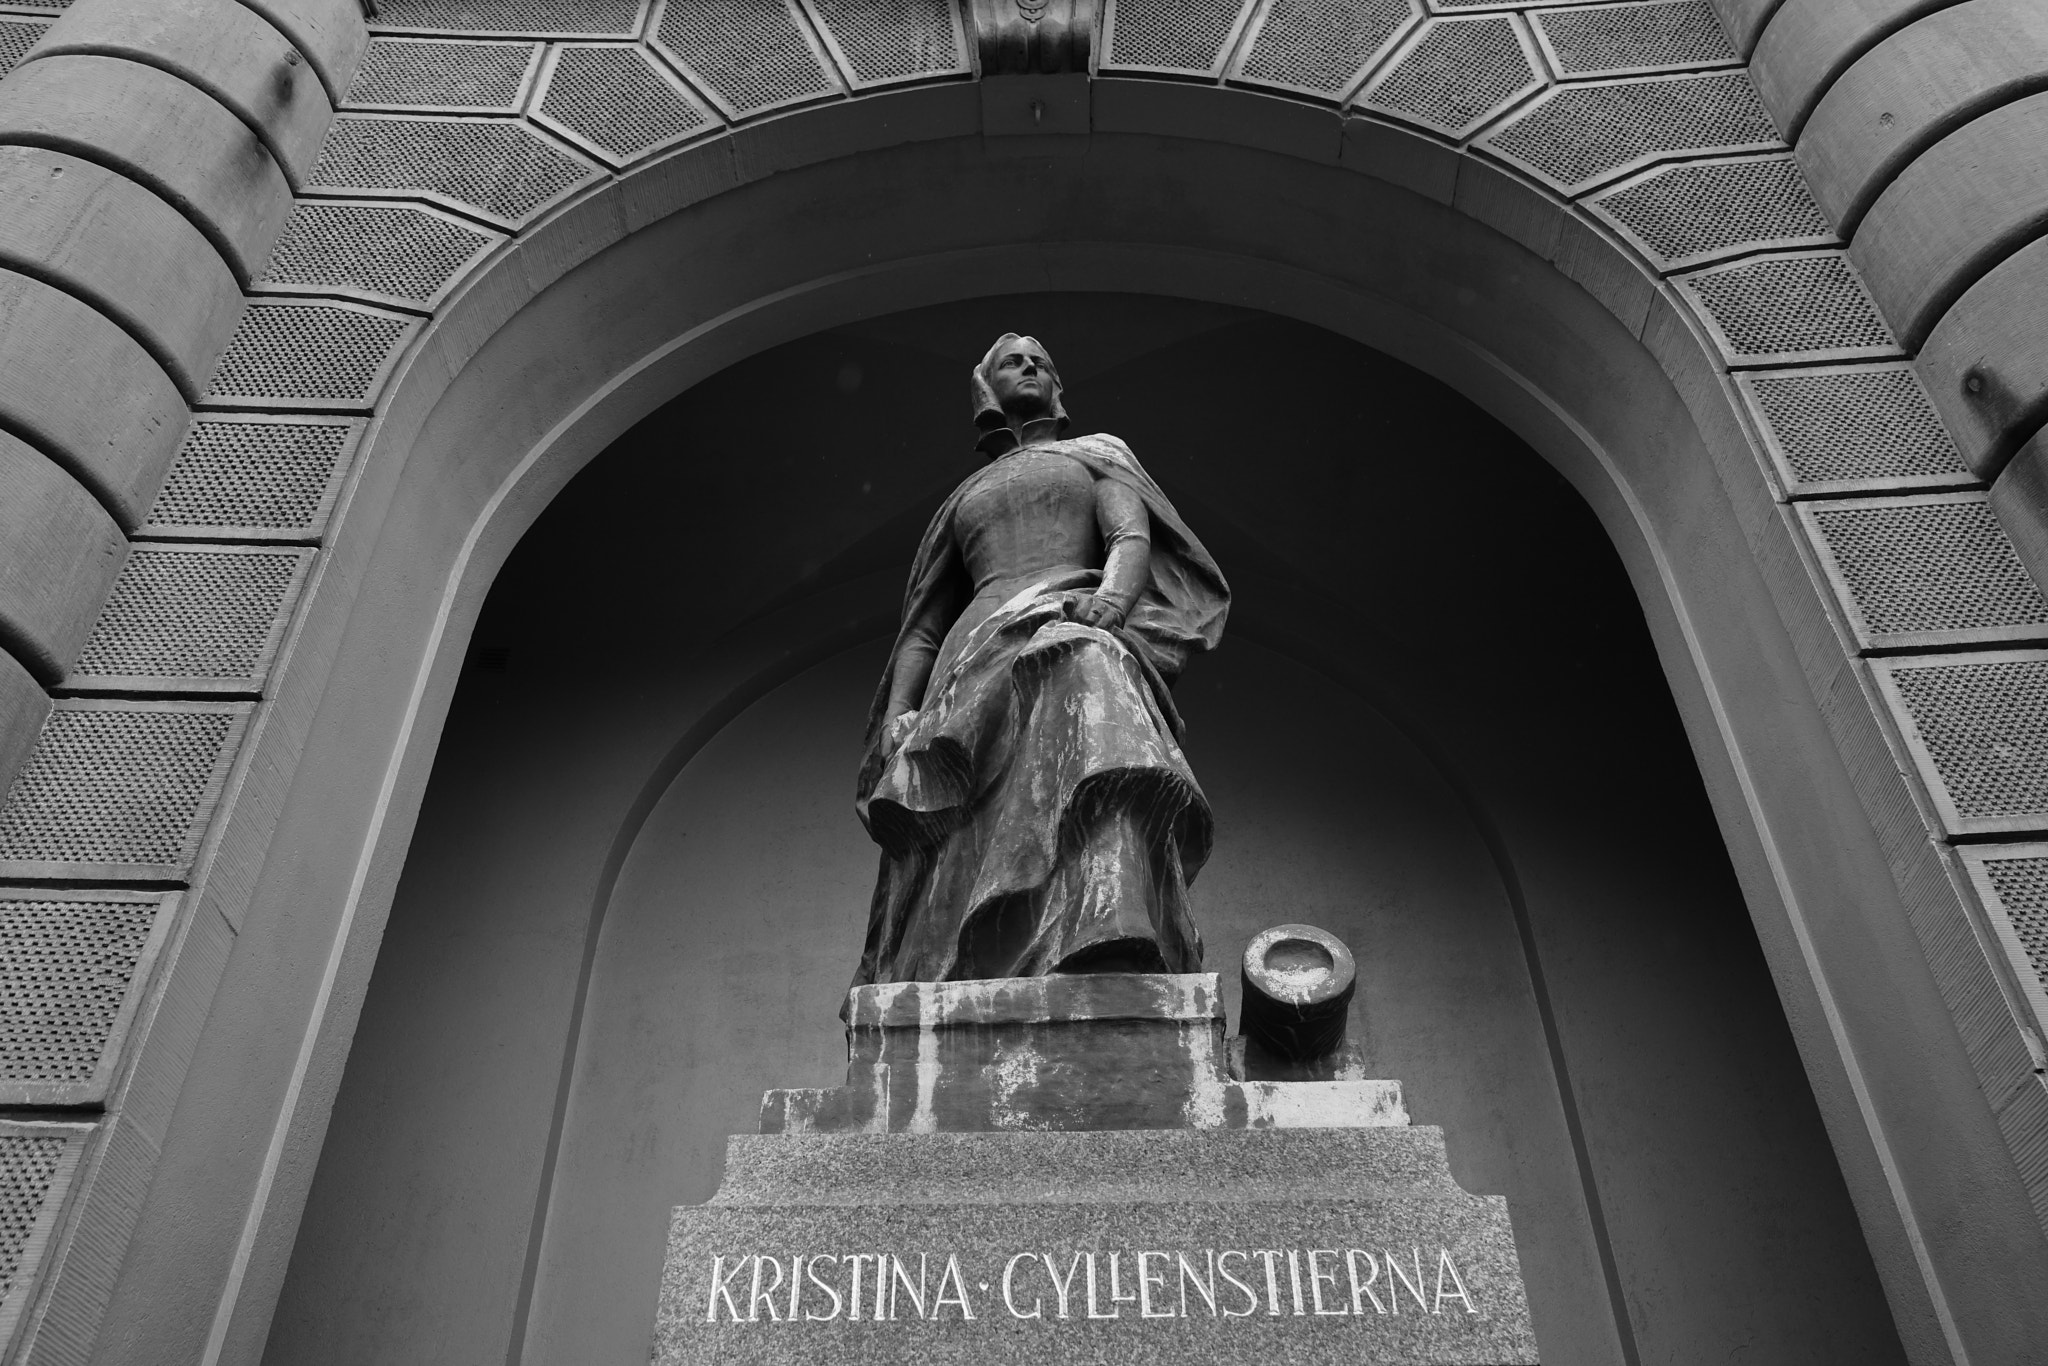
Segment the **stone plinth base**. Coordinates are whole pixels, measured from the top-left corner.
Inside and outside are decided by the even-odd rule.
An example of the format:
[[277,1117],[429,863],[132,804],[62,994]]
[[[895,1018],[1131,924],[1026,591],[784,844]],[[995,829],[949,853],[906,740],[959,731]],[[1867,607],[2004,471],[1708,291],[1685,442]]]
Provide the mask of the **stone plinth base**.
[[1216,975],[1103,974],[862,987],[851,993],[846,1007],[849,1047],[848,1081],[843,1087],[768,1091],[763,1101],[762,1133],[922,1133],[1003,1130],[1219,1129],[1401,1125],[1408,1121],[1398,1082],[1381,1080],[1240,1081],[1228,1074],[1221,995]]
[[1380,1126],[1355,1129],[762,1136],[730,1139],[725,1183],[708,1205],[679,1207],[673,1216],[654,1356],[664,1366],[832,1362],[835,1366],[1108,1362],[1200,1366],[1247,1363],[1534,1363],[1537,1359],[1504,1199],[1465,1194],[1450,1178],[1438,1129]]
[[1217,978],[1202,974],[1084,976],[859,988],[848,1001],[849,1070],[845,1087],[768,1092],[759,1135],[729,1139],[725,1180],[709,1204],[674,1210],[655,1346],[660,1366],[831,1362],[836,1366],[1111,1362],[1203,1366],[1245,1363],[1535,1363],[1535,1350],[1505,1200],[1462,1192],[1449,1176],[1439,1130],[1410,1128],[1397,1082],[1348,1078],[1248,1081],[1229,1075]]

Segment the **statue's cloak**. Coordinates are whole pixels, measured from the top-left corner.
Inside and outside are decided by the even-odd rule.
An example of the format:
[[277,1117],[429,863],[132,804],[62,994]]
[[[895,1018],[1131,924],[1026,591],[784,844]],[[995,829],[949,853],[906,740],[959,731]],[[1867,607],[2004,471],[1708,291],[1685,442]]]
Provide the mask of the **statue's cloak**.
[[1099,582],[1099,570],[1068,571],[1034,583],[973,627],[930,680],[917,719],[893,755],[880,754],[891,680],[912,628],[942,591],[965,604],[974,594],[952,532],[955,508],[975,479],[964,480],[933,517],[913,563],[899,632],[871,712],[856,809],[883,852],[857,983],[1039,974],[1103,951],[1157,953],[1156,971],[1197,971],[1201,942],[1188,911],[1186,887],[1208,856],[1213,831],[1209,809],[1178,746],[1181,725],[1168,688],[1190,656],[1219,643],[1230,592],[1213,559],[1122,442],[1100,434],[1036,447],[1066,456],[1139,494],[1150,516],[1151,544],[1147,582],[1121,628],[1111,631],[1071,621],[1066,607]]
[[[1148,666],[1170,685],[1192,654],[1212,649],[1221,641],[1231,593],[1217,564],[1125,443],[1111,435],[1097,434],[1045,444],[1038,449],[1061,452],[1089,468],[1097,477],[1116,480],[1139,494],[1147,507],[1152,529],[1149,581],[1121,630]],[[974,481],[971,477],[960,484],[935,513],[922,538],[910,573],[899,630],[871,707],[864,747],[871,754],[889,718],[884,714],[897,661],[911,629],[934,594],[953,581],[965,581],[967,572],[948,532],[957,503]],[[969,583],[961,601],[973,594]]]

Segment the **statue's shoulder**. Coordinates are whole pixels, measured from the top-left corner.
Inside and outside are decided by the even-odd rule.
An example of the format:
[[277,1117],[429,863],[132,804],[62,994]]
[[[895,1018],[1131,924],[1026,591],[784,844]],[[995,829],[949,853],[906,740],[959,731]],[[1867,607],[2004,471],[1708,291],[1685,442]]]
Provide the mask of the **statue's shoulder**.
[[1142,473],[1142,468],[1128,445],[1119,438],[1105,432],[1064,439],[1060,444],[1072,448],[1110,464],[1135,473]]

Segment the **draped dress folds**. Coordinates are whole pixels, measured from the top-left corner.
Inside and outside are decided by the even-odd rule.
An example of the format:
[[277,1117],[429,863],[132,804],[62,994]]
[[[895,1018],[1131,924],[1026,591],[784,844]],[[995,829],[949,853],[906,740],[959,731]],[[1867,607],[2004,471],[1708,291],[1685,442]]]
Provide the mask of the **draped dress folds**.
[[[1180,724],[1168,687],[1190,654],[1218,643],[1228,605],[1228,588],[1211,558],[1121,441],[1094,436],[1028,446],[1003,456],[965,481],[937,512],[914,563],[899,634],[871,718],[856,807],[882,854],[857,984],[1037,975],[1107,963],[1148,971],[1198,971],[1202,950],[1186,890],[1211,850],[1212,814],[1179,746]],[[1102,581],[1102,542],[1096,530],[1096,484],[1119,485],[1113,504],[1131,509],[1135,527],[1116,534],[1150,535],[1147,580],[1121,628],[1101,629],[1071,620],[1070,607]],[[915,721],[893,755],[880,753],[891,680],[906,649],[929,648],[934,620],[955,603],[965,604],[945,631]]]

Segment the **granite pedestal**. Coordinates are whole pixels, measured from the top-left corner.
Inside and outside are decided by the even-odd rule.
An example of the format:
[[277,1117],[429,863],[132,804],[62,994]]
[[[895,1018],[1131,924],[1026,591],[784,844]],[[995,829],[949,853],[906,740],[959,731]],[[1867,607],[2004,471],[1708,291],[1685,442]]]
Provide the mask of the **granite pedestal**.
[[846,1087],[768,1093],[761,1135],[730,1138],[724,1182],[709,1203],[674,1210],[657,1327],[655,1359],[664,1366],[739,1363],[1241,1363],[1536,1363],[1537,1357],[1504,1199],[1464,1193],[1449,1176],[1440,1130],[1409,1126],[1397,1082],[1360,1080],[1246,1082],[1228,1075],[1221,1003],[1214,977],[1125,975],[861,988],[848,1002],[850,1075]]

